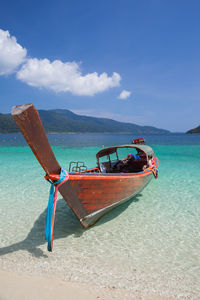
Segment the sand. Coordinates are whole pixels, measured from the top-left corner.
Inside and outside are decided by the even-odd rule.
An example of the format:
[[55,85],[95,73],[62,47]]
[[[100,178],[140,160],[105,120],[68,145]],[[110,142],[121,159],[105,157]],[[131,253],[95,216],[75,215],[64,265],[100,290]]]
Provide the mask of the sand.
[[143,295],[139,290],[137,294],[132,295],[130,291],[120,289],[116,289],[113,287],[104,287],[91,285],[75,282],[67,282],[63,280],[56,278],[48,278],[37,276],[33,276],[0,270],[0,300],[30,300],[41,299],[48,300],[55,299],[80,300],[110,300],[115,299],[120,300],[125,299],[132,300],[130,299],[139,300],[176,300],[173,298],[168,298],[157,295]]

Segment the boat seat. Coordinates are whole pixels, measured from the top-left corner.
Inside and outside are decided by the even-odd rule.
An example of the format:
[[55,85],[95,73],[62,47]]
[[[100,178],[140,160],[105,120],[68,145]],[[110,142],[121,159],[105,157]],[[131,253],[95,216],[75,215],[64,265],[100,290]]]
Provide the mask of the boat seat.
[[104,164],[105,163],[100,163],[99,167],[101,172],[102,173],[106,173],[106,168]]
[[133,165],[130,171],[131,172],[139,172],[143,171],[144,166],[147,165],[147,160],[145,159],[140,159],[142,160],[134,161],[134,167]]
[[101,173],[110,173],[111,169],[110,162],[103,162],[102,164],[101,162],[99,166]]

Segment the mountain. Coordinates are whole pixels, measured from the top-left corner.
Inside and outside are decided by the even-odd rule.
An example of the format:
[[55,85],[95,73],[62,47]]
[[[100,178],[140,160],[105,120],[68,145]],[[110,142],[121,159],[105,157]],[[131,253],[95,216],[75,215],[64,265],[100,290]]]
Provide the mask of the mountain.
[[11,114],[1,114],[0,112],[0,133],[7,133],[18,132],[19,130],[12,117]]
[[[113,133],[123,133],[146,134],[165,134],[170,133],[169,131],[149,126],[140,126],[135,124],[119,122],[111,119],[103,118],[91,117],[78,115],[74,113],[69,110],[59,109],[53,110],[40,110],[38,111],[43,124],[47,133],[54,133],[84,132]],[[0,133],[7,133],[18,132],[19,130],[12,118],[11,114],[0,114]]]
[[187,131],[186,133],[192,133],[190,134],[195,133],[200,133],[200,124],[199,126],[193,129]]

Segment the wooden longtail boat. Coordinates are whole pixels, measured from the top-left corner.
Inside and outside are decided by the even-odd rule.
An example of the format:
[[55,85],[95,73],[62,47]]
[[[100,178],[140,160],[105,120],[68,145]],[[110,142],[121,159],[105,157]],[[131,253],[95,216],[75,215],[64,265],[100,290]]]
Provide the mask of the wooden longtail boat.
[[[96,154],[97,162],[97,166],[88,170],[83,162],[71,162],[69,171],[67,174],[67,180],[57,186],[60,193],[84,227],[88,227],[92,225],[103,215],[115,207],[125,202],[138,193],[148,184],[153,177],[157,178],[158,159],[154,156],[153,151],[149,146],[142,144],[142,140],[138,138],[137,144],[133,144],[104,148]],[[12,115],[24,137],[47,175],[44,177],[54,183],[60,178],[61,168],[54,155],[49,143],[38,113],[34,105],[30,104],[14,106],[12,110]],[[121,151],[135,152],[136,154],[132,155],[132,164],[127,163],[131,160],[122,157],[120,160],[118,152]]]

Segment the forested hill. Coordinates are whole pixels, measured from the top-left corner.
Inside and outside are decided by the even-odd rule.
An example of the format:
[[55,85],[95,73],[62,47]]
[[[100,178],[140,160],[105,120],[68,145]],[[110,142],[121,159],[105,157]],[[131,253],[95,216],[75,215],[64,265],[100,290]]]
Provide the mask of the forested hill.
[[[140,126],[135,124],[129,123],[125,123],[105,118],[100,118],[77,115],[69,110],[57,109],[55,110],[39,110],[39,114],[46,131],[46,132],[51,133],[57,133],[80,132],[84,132],[121,133],[147,134],[164,134],[169,133],[169,131],[149,126]],[[19,132],[18,128],[12,118],[11,114],[0,114],[0,133],[6,133]]]
[[195,128],[188,131],[186,132],[189,133],[200,133],[200,124],[199,126]]

